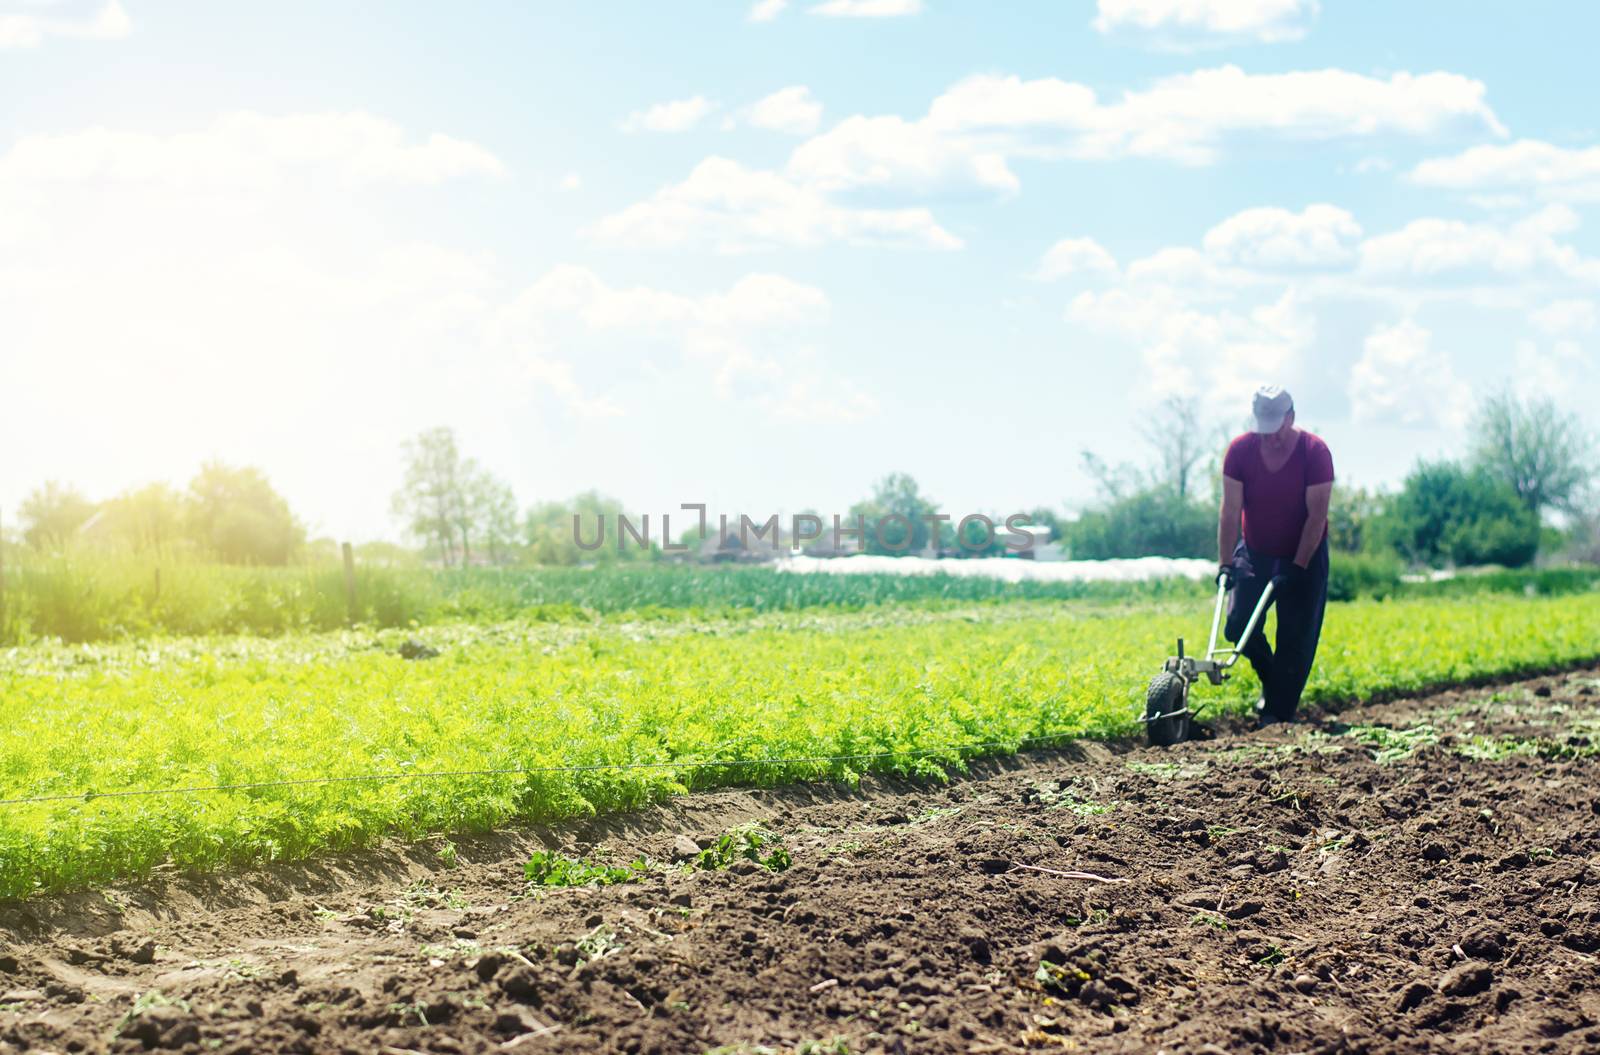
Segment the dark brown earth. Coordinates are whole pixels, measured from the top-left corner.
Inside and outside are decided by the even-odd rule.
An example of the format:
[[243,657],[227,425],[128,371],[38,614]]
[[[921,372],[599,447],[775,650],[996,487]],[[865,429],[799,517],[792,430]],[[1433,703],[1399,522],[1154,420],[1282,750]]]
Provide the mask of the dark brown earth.
[[[697,796],[577,832],[531,830],[457,842],[455,868],[445,868],[434,843],[225,877],[172,877],[134,887],[0,906],[0,1049],[33,1051],[414,1052],[1001,1052],[1042,1050],[1157,1052],[1600,1052],[1600,668],[1324,715],[1312,723],[1153,751],[1097,745],[985,764],[945,787],[867,780],[858,790],[806,787]],[[525,893],[522,863],[542,845],[591,860],[671,859],[676,835],[701,841],[753,821],[781,835],[794,865],[778,873],[744,860],[719,872],[662,866],[640,883]]]

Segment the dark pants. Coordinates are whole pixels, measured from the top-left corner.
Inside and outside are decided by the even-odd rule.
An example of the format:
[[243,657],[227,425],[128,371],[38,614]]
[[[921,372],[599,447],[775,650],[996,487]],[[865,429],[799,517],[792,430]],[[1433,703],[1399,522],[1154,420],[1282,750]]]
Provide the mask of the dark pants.
[[[1261,623],[1241,650],[1257,672],[1265,701],[1262,717],[1264,721],[1292,721],[1309,675],[1319,640],[1326,602],[1329,560],[1327,540],[1322,541],[1304,574],[1292,577],[1277,588],[1269,605],[1277,607],[1277,634],[1276,651],[1266,642],[1264,612]],[[1237,643],[1267,583],[1274,575],[1295,572],[1291,558],[1273,558],[1248,549],[1241,539],[1235,551],[1236,564],[1242,556],[1250,562],[1251,574],[1239,576],[1232,591],[1225,631],[1228,639]]]

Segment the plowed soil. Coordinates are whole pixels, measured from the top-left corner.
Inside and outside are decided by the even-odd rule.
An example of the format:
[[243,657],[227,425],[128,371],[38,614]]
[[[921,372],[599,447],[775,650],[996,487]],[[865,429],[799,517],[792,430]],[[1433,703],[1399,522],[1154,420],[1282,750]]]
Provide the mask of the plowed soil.
[[[169,876],[113,890],[0,905],[0,1049],[32,1051],[413,1052],[1267,1052],[1600,1052],[1600,668],[1353,709],[1262,732],[1223,728],[1215,740],[1165,749],[1096,744],[983,764],[947,785],[868,779],[857,789],[817,786],[700,795],[579,829],[538,829],[404,847],[220,877]],[[542,847],[592,862],[660,861],[637,883],[527,891],[522,864]],[[666,864],[748,822],[776,832],[793,858],[782,872],[742,859],[721,870]]]

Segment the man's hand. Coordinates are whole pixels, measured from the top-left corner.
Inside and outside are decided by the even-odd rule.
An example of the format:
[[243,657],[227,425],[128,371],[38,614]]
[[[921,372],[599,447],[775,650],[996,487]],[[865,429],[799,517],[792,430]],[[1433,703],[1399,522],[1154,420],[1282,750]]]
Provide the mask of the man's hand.
[[1308,579],[1310,573],[1308,567],[1292,560],[1284,562],[1280,565],[1279,575],[1285,587],[1296,587]]

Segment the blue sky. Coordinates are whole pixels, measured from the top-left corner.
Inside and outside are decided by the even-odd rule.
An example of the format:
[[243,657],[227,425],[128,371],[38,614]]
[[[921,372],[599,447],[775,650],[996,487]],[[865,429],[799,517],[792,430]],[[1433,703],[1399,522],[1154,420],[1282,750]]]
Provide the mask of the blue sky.
[[405,436],[445,423],[528,504],[596,486],[644,512],[702,500],[730,511],[842,510],[888,470],[910,471],[951,512],[1080,505],[1093,497],[1078,452],[1138,459],[1140,429],[1169,393],[1200,393],[1220,423],[1237,424],[1256,383],[1290,385],[1305,423],[1329,439],[1343,481],[1394,483],[1419,458],[1462,450],[1473,401],[1502,388],[1558,399],[1595,426],[1600,134],[1592,117],[1595,6],[1218,0],[1089,0],[1007,4],[929,0],[792,0],[788,3],[233,4],[87,0],[0,0],[0,371],[5,509],[45,478],[73,480],[97,498],[155,479],[185,480],[203,457],[262,465],[317,531],[362,540],[398,532],[387,511]]

